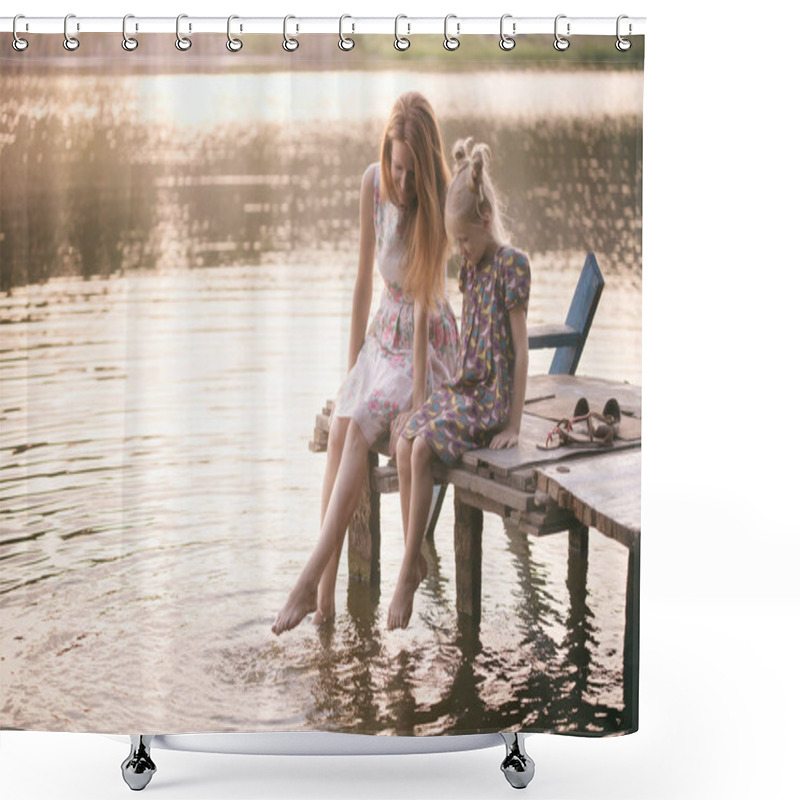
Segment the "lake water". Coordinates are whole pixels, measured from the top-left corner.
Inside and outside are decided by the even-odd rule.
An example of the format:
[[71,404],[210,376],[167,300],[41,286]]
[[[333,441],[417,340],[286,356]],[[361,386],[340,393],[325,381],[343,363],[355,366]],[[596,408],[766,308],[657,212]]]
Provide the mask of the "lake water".
[[[532,87],[513,113],[500,119],[466,110],[476,83],[421,73],[349,76],[362,101],[343,105],[325,77],[305,74],[302,108],[267,102],[263,76],[139,77],[2,78],[2,282],[0,301],[0,505],[2,726],[34,729],[124,732],[327,730],[384,733],[462,733],[508,728],[612,732],[620,730],[627,550],[591,531],[585,611],[571,614],[566,534],[533,540],[486,514],[483,550],[483,613],[479,628],[456,617],[452,502],[448,499],[426,555],[432,571],[418,593],[409,630],[387,632],[384,620],[403,552],[398,496],[382,499],[381,586],[374,590],[348,581],[342,558],[335,623],[318,629],[307,623],[277,639],[268,630],[319,532],[319,495],[325,456],[308,451],[316,414],[337,389],[346,366],[351,295],[356,266],[358,188],[363,170],[375,158],[385,110],[404,88],[423,88],[439,111],[446,142],[471,132],[494,147],[498,183],[507,196],[512,241],[531,254],[533,280],[528,322],[562,322],[587,249],[595,250],[607,283],[579,372],[641,383],[641,74],[592,73],[589,106],[569,90],[564,76],[515,73],[508,95]],[[546,371],[549,357],[532,353],[531,372]],[[449,293],[457,312],[461,303],[450,266]],[[200,103],[202,90],[232,103]],[[476,90],[497,98],[496,85]]]

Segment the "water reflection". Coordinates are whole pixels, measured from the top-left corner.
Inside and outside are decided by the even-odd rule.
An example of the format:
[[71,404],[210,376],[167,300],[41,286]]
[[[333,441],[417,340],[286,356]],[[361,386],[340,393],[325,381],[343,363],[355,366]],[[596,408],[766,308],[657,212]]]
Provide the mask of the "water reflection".
[[[376,159],[382,120],[371,116],[355,126],[321,126],[296,120],[287,125],[258,119],[186,129],[171,122],[139,121],[134,86],[120,99],[117,83],[95,84],[95,113],[63,115],[64,99],[42,85],[38,97],[23,79],[5,78],[0,158],[3,180],[0,209],[2,223],[0,288],[5,290],[60,274],[107,275],[121,270],[263,263],[314,250],[338,261],[350,257],[356,244],[360,179],[366,162]],[[527,251],[595,251],[610,269],[638,269],[641,259],[641,118],[636,115],[525,119],[467,115],[455,110],[440,115],[447,146],[468,133],[488,142],[496,156],[496,177],[507,198],[512,240]]]

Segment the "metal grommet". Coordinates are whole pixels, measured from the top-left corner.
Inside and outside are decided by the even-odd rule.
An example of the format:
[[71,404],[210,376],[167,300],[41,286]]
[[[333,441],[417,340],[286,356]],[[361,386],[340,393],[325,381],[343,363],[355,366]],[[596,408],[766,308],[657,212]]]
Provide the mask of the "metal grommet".
[[[398,31],[399,21],[402,19],[407,19],[407,15],[398,15],[395,19],[395,37],[394,46],[397,51],[407,51],[410,47],[410,40],[404,37],[400,37]],[[410,32],[410,25],[409,27],[409,34]]]
[[444,40],[443,44],[445,50],[449,50],[451,53],[459,48],[461,42],[456,38],[461,31],[461,23],[456,21],[456,36],[451,36],[447,31],[447,24],[452,19],[457,19],[456,14],[448,14],[444,19]]
[[[345,19],[352,19],[351,15],[345,14],[339,18],[339,39],[338,46],[343,51],[348,51],[353,49],[355,44],[354,40],[351,38],[345,37],[343,33],[343,24]],[[353,29],[354,31],[354,24]]]
[[23,52],[28,48],[29,44],[28,40],[20,37],[17,32],[17,20],[25,18],[23,14],[14,15],[12,29],[13,36],[12,45],[16,52]]
[[232,15],[228,17],[227,26],[227,38],[226,47],[231,52],[239,52],[243,47],[243,41],[232,36],[231,31],[231,21],[240,18],[236,15]]
[[[566,15],[560,14],[555,17],[554,28],[554,33],[555,37],[554,44],[554,48],[558,51],[562,52],[569,48],[570,43],[568,39],[560,35],[558,29],[558,24],[560,19],[567,19]],[[570,32],[570,24],[567,22],[567,36]]]
[[[76,14],[66,14],[64,22],[64,39],[63,46],[66,50],[71,51],[77,50],[80,44],[79,40],[75,37],[70,36],[68,32],[68,23],[71,18],[76,18]],[[77,30],[79,30],[78,26]]]
[[[285,51],[290,52],[297,50],[299,46],[299,42],[297,39],[289,37],[287,33],[287,25],[289,20],[293,20],[297,19],[293,15],[288,15],[284,18],[283,31],[284,40],[282,44]],[[299,31],[299,25],[296,25],[296,31]]]
[[[505,34],[504,27],[505,20],[512,18],[512,14],[504,14],[500,20],[500,36],[499,47],[505,51],[511,51],[515,46],[515,39]],[[515,32],[515,23],[512,23],[512,32]]]
[[136,38],[128,36],[127,31],[127,20],[135,17],[131,14],[127,14],[123,17],[122,28],[122,41],[121,45],[123,49],[129,52],[135,51],[139,43]]
[[[616,34],[617,40],[615,44],[616,49],[621,52],[624,52],[628,50],[632,47],[632,42],[628,39],[622,37],[620,33],[620,24],[623,19],[630,19],[625,15],[621,15],[617,18],[616,25]],[[631,34],[631,26],[629,23],[628,28],[628,33]]]
[[[183,36],[180,30],[180,24],[182,19],[188,18],[188,14],[179,14],[176,19],[176,40],[175,44],[177,49],[181,51],[187,51],[192,45],[191,39]],[[190,26],[190,32],[191,30],[191,24]]]
[[[444,38],[443,45],[446,50],[451,51],[457,50],[461,43],[458,38],[449,36],[448,31],[448,20],[457,18],[455,14],[449,14],[445,17],[444,24]],[[456,33],[460,33],[460,23],[456,22]]]

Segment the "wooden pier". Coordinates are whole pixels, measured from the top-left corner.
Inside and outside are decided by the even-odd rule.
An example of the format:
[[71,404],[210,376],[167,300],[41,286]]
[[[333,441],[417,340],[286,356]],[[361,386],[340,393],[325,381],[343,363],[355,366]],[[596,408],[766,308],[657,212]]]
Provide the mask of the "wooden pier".
[[[569,531],[569,573],[583,575],[585,583],[589,528],[624,545],[629,551],[623,664],[625,719],[630,727],[635,727],[638,716],[636,705],[638,668],[640,512],[641,500],[641,388],[630,384],[572,375],[543,375],[529,378],[518,447],[504,450],[481,449],[468,452],[453,468],[436,462],[433,474],[438,485],[454,487],[455,520],[454,533],[457,612],[480,623],[483,520],[484,511],[494,513],[534,537]],[[349,528],[348,559],[350,578],[375,584],[380,578],[380,494],[399,491],[396,467],[380,463],[379,454],[387,455],[384,442],[370,456],[370,467],[359,507]],[[586,397],[592,410],[600,411],[611,396],[618,400],[622,414],[618,435],[609,447],[570,445],[546,451],[540,448],[559,419],[570,416],[579,397]],[[312,450],[325,450],[332,406],[330,402],[317,420]],[[441,506],[443,492],[438,490],[435,500]],[[438,514],[438,506],[432,513],[434,525]]]

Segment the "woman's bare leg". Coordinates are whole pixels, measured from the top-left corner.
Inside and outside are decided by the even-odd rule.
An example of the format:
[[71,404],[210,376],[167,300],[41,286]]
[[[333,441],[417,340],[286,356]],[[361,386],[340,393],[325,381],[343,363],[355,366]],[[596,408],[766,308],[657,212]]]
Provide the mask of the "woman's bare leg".
[[321,494],[321,506],[320,525],[323,522],[340,464],[350,422],[350,418],[335,417],[331,425],[328,438],[326,457],[326,466],[323,478]]
[[[318,593],[323,575],[333,557],[337,566],[347,528],[357,505],[366,471],[368,445],[358,425],[350,423],[348,427],[339,465],[331,491],[317,543],[288,597],[286,604],[279,613],[272,628],[274,633],[279,634],[296,626],[305,616],[318,609]],[[323,598],[323,603],[332,606],[333,596]],[[333,573],[335,585],[335,569]]]
[[412,483],[411,460],[413,441],[400,436],[397,445],[397,463],[402,523],[403,529],[404,541],[406,540],[409,520],[409,513]]
[[423,438],[418,436],[413,441],[411,452],[411,480],[408,522],[405,532],[405,550],[396,587],[388,612],[388,629],[407,627],[413,608],[413,601],[416,590],[427,573],[427,566],[421,551],[433,494],[433,475],[432,466],[433,452]]
[[[326,467],[323,479],[321,497],[320,531],[324,523],[328,506],[340,465],[350,422],[350,418],[335,417],[329,432],[327,451]],[[316,612],[312,621],[315,624],[320,624],[335,614],[334,598],[336,577],[345,537],[341,537],[340,543],[326,565],[317,590],[317,603]]]

